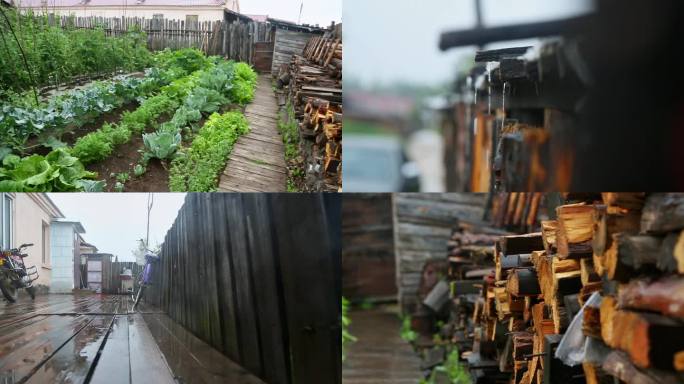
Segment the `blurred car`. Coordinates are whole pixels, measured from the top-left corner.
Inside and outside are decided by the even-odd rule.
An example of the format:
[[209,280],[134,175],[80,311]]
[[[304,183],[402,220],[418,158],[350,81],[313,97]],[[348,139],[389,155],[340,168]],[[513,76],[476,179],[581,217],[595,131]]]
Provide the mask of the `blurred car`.
[[391,136],[351,135],[344,137],[343,176],[343,192],[397,192],[402,191],[413,192],[419,190],[419,171],[416,164],[408,160],[399,137]]

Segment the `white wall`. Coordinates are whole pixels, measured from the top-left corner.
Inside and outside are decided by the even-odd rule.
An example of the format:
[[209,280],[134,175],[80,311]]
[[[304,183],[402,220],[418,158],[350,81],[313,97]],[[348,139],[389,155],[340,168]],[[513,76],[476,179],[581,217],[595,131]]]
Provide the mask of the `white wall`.
[[52,276],[50,290],[53,293],[70,293],[74,287],[74,245],[75,239],[74,224],[65,222],[53,222],[51,228],[51,232]]
[[23,260],[28,267],[35,265],[39,274],[39,279],[33,284],[40,285],[49,286],[51,281],[50,244],[48,243],[45,248],[48,254],[47,263],[43,265],[42,260],[43,243],[42,234],[42,225],[44,222],[50,225],[52,219],[28,194],[22,193],[16,193],[14,199],[14,236],[13,247],[17,247],[23,243],[34,243],[33,247],[28,248],[26,252],[29,256]]
[[[223,20],[223,14],[224,8],[220,6],[211,7],[207,6],[192,6],[186,7],[178,6],[161,8],[149,6],[135,6],[129,5],[125,10],[121,7],[106,7],[102,6],[92,7],[80,7],[76,8],[68,7],[49,7],[49,13],[54,13],[60,15],[68,15],[72,14],[78,17],[98,16],[99,17],[143,17],[151,20],[154,14],[163,14],[164,19],[177,20],[185,20],[187,15],[198,15],[198,22]],[[35,8],[33,12],[42,13],[44,10],[40,8]]]

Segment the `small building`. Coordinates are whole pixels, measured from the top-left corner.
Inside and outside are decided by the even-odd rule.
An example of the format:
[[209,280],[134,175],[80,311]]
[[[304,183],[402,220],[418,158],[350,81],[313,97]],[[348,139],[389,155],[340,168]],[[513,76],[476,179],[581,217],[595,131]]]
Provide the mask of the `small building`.
[[80,285],[77,281],[78,276],[75,272],[77,261],[80,261],[80,235],[86,232],[80,221],[53,221],[50,228],[51,244],[52,273],[50,283],[50,293],[71,293],[74,288]]
[[36,266],[39,276],[35,283],[37,287],[46,289],[50,286],[53,265],[51,251],[51,224],[56,220],[64,218],[63,214],[48,196],[43,193],[0,193],[0,242],[2,249],[11,249],[25,243],[35,244],[24,251],[29,255],[23,260],[27,266]]
[[43,13],[61,15],[73,15],[77,17],[86,17],[93,16],[109,18],[114,17],[137,17],[149,19],[160,19],[183,20],[187,23],[197,23],[207,21],[215,21],[222,20],[224,10],[239,12],[239,0],[126,0],[122,1],[118,0],[14,0],[14,5],[23,10],[31,10],[35,13]]
[[[283,64],[289,64],[294,54],[300,55],[309,39],[315,36],[324,34],[327,30],[318,26],[302,25],[292,22],[271,18],[266,15],[246,15],[227,9],[224,13],[224,21],[228,24],[238,23],[249,27],[250,37],[246,43],[250,45],[248,59],[258,72],[265,73],[271,72],[275,77]],[[229,52],[235,51],[237,47],[230,47]],[[238,51],[244,51],[245,47],[238,47]],[[227,56],[235,57],[234,53]]]
[[327,30],[318,26],[300,25],[292,22],[271,18],[267,18],[268,22],[273,26],[273,39],[274,43],[271,70],[272,76],[277,76],[281,66],[290,64],[293,55],[301,55],[306,44],[312,37],[319,35],[323,35]]

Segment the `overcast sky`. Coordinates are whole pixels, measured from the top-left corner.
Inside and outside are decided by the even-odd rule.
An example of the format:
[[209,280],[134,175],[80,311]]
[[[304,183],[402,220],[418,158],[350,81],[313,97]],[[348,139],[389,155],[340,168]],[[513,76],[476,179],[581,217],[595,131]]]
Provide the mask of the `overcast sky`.
[[[137,240],[145,237],[146,231],[146,219],[147,193],[50,193],[49,196],[69,220],[80,221],[87,232],[83,236],[86,241],[98,247],[100,252],[113,254],[119,256],[119,261],[135,261],[131,251],[137,247]],[[150,244],[162,243],[167,232],[173,223],[184,200],[186,194],[178,193],[155,193],[153,206],[150,218]]]
[[[270,17],[295,22],[298,20],[300,8],[303,0],[249,0],[240,2],[240,11],[244,14],[252,14],[267,15]],[[304,0],[301,19],[301,22],[314,25],[318,24],[323,27],[329,26],[332,21],[340,23],[342,19],[342,0]]]
[[[398,81],[436,84],[453,79],[458,64],[472,58],[475,49],[471,47],[439,52],[438,45],[440,33],[447,30],[471,28],[475,25],[474,0],[426,0],[422,1],[408,0],[344,0],[343,19],[345,45],[344,50],[344,79],[354,79],[366,83],[390,83]],[[593,1],[587,0],[482,0],[483,21],[486,26],[502,25],[547,19],[553,19],[590,11]]]

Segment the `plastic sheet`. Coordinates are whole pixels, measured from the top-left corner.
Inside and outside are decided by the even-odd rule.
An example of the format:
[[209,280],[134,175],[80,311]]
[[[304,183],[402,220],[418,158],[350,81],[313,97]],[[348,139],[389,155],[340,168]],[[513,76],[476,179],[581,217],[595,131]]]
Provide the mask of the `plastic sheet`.
[[561,340],[555,353],[555,357],[560,360],[565,364],[571,366],[575,366],[582,363],[589,355],[592,359],[601,358],[601,355],[605,356],[605,353],[601,353],[597,348],[594,342],[599,340],[589,340],[590,338],[584,335],[582,331],[583,316],[584,310],[587,306],[595,307],[599,307],[603,298],[598,292],[594,292],[573,319],[566,332]]

